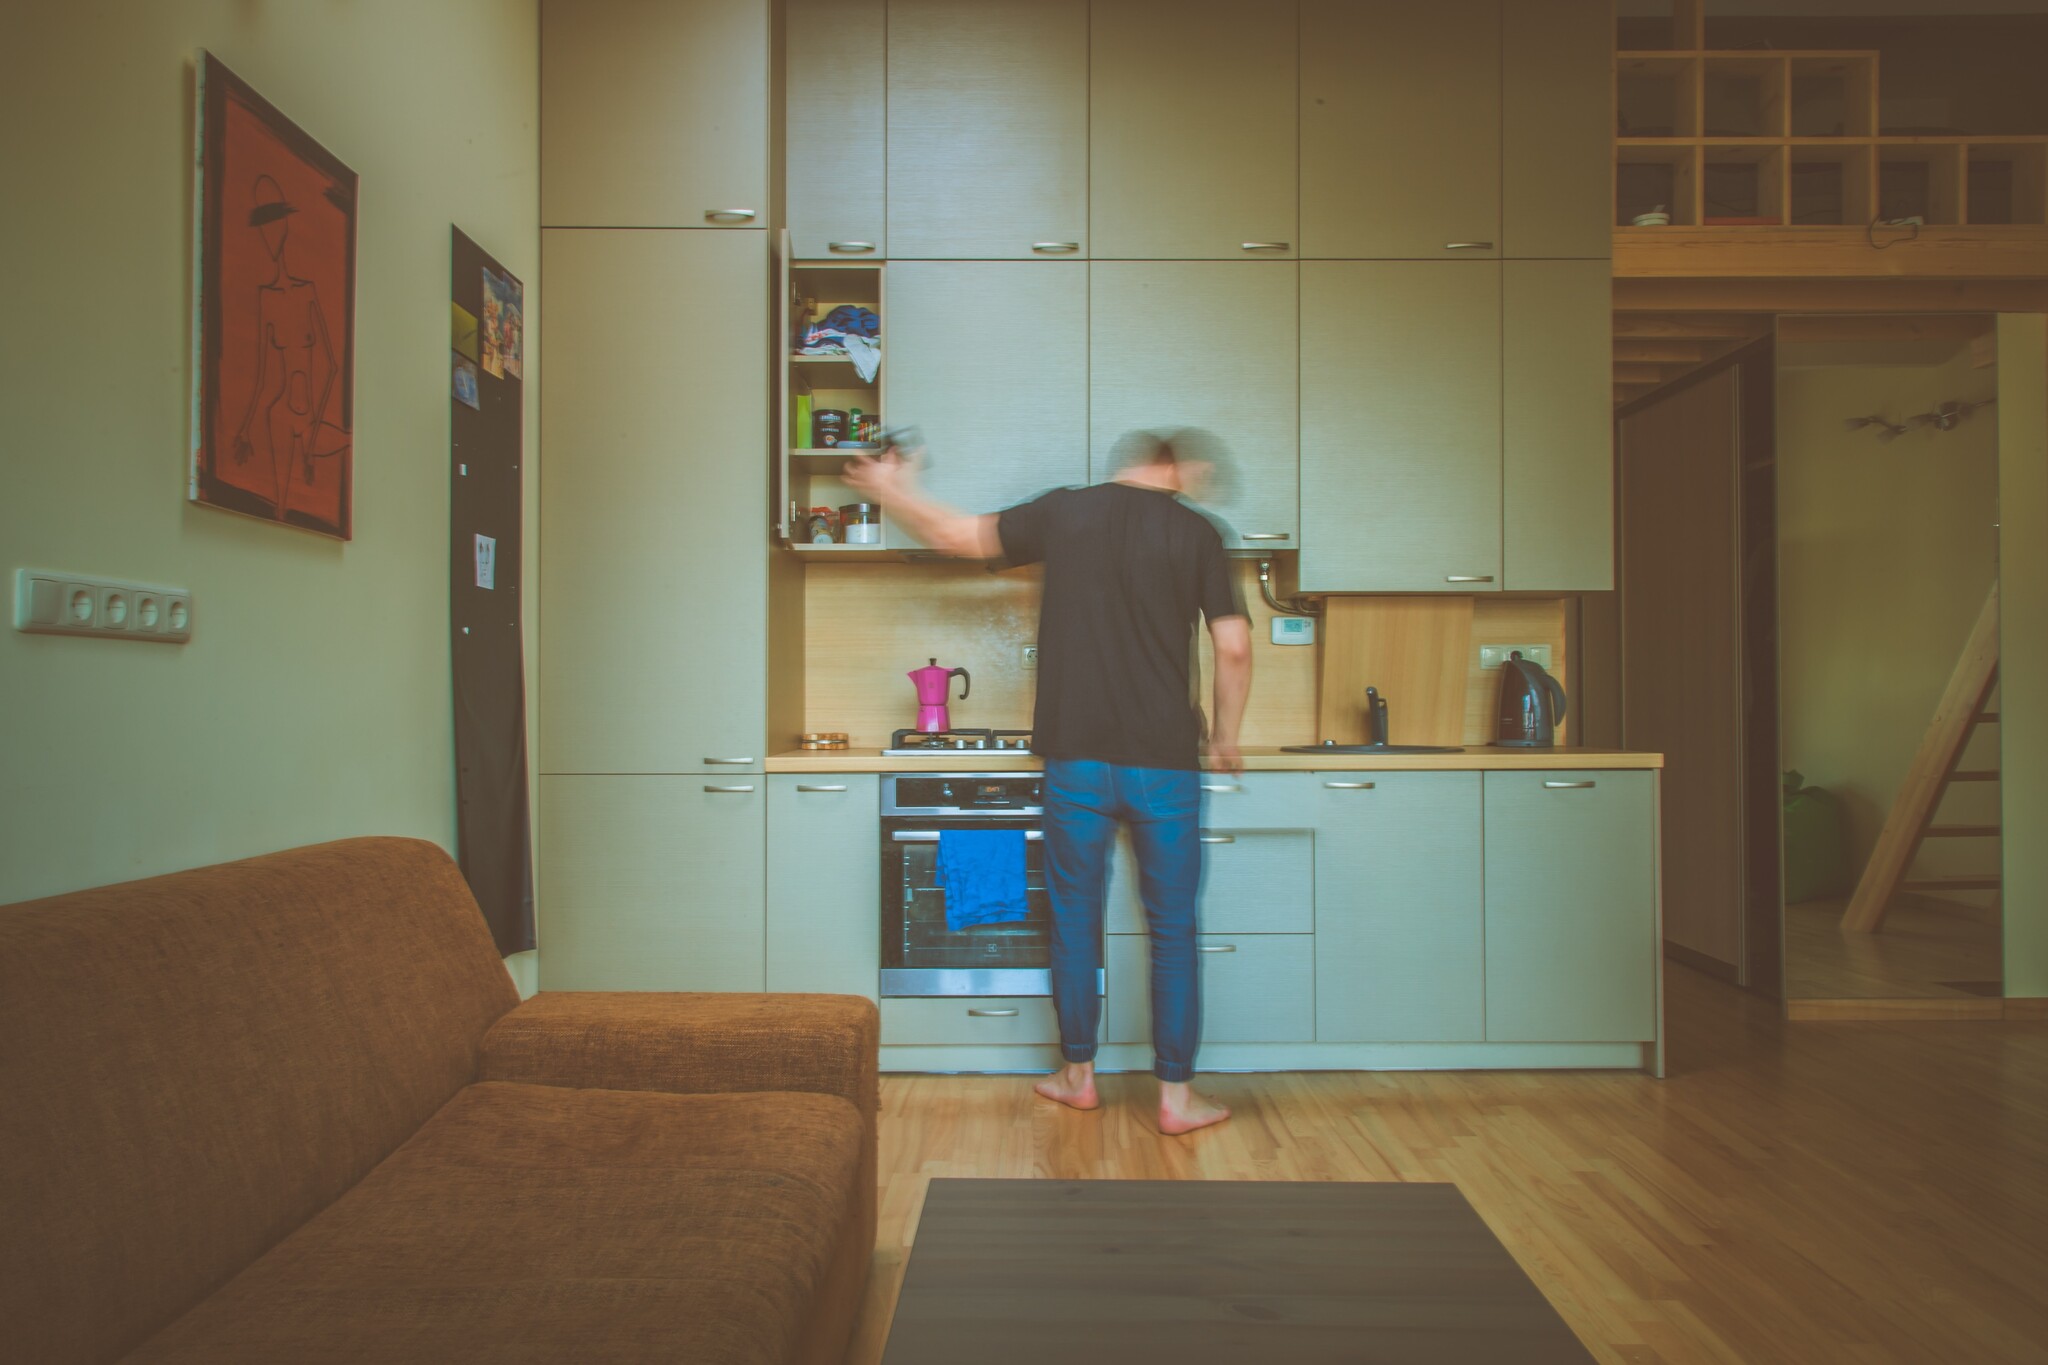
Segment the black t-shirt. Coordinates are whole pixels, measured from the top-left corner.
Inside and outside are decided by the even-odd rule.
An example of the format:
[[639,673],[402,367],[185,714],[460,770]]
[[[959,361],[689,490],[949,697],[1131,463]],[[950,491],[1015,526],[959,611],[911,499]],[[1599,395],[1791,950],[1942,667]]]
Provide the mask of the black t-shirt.
[[1043,562],[1045,571],[1033,744],[1040,755],[1158,769],[1197,770],[1203,727],[1193,686],[1197,622],[1247,614],[1228,565],[1221,536],[1208,519],[1166,492],[1116,482],[1081,488],[1058,489],[1000,513],[998,525],[1006,562],[1015,566]]

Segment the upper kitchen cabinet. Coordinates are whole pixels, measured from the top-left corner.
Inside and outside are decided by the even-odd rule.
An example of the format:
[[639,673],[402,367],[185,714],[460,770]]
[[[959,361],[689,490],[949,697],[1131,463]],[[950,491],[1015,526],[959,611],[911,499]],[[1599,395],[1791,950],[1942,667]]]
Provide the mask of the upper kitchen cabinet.
[[[883,410],[918,423],[931,456],[923,484],[939,500],[976,512],[994,512],[1052,487],[1084,484],[1088,474],[1089,265],[1083,263],[899,261],[890,264],[887,388]],[[892,549],[917,545],[905,529],[892,523],[887,536]]]
[[1503,588],[1564,592],[1603,591],[1613,588],[1612,321],[1608,260],[1513,260],[1503,264],[1502,524]]
[[761,292],[769,267],[766,233],[552,229],[542,233],[550,335],[560,343],[543,376],[541,497],[548,514],[541,608],[549,624],[541,649],[541,685],[549,710],[540,750],[543,773],[627,774],[759,771],[765,725],[768,467],[757,455],[767,442],[769,346]]
[[1297,225],[1297,24],[1294,4],[1261,8],[1222,0],[1094,0],[1091,11],[1089,163],[1091,250],[1096,259],[1233,259],[1295,256]]
[[[1501,241],[1502,145],[1501,0],[1303,0],[1301,7],[1301,255],[1314,258],[1413,259],[1498,255]],[[1605,214],[1605,186],[1594,197],[1596,210]]]
[[1084,0],[887,0],[887,138],[888,250],[895,258],[1002,259],[1083,255],[1088,247],[1088,6]]
[[1117,438],[1134,429],[1203,428],[1217,436],[1232,457],[1205,503],[1226,520],[1226,543],[1233,549],[1292,549],[1298,544],[1298,266],[1292,262],[1096,262],[1090,266],[1090,478],[1098,483],[1114,476]]
[[787,0],[785,47],[785,199],[787,224],[796,258],[806,259],[879,257],[885,255],[885,0]]
[[1612,253],[1613,95],[1613,10],[1609,0],[1506,0],[1503,9],[1502,165],[1503,247],[1508,258],[1607,258]]
[[544,226],[670,227],[765,227],[767,220],[769,45],[769,0],[543,0],[540,25],[541,123],[541,221]]
[[1501,262],[1455,261],[1306,261],[1301,268],[1301,591],[1492,592],[1500,587],[1502,491]]

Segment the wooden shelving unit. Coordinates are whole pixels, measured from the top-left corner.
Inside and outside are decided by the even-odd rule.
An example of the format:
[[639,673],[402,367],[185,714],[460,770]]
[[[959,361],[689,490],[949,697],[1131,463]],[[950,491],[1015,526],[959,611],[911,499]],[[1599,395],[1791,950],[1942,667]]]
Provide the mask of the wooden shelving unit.
[[[860,499],[843,482],[841,470],[854,451],[818,447],[799,410],[799,399],[808,399],[811,412],[826,409],[882,415],[887,348],[884,263],[863,261],[798,262],[789,260],[786,233],[782,243],[781,365],[778,381],[780,467],[777,526],[780,539],[803,557],[825,559],[887,558],[892,553],[880,545],[811,544],[803,539],[802,519],[810,507],[837,507]],[[864,307],[883,319],[881,366],[871,379],[862,379],[851,358],[843,355],[800,355],[795,352],[800,330],[811,320],[846,304]]]

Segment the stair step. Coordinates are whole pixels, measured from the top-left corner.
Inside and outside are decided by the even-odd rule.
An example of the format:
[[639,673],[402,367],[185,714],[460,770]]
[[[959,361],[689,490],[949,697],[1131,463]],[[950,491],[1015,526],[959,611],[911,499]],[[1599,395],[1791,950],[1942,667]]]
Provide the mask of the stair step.
[[2000,777],[1998,770],[1960,770],[1950,774],[1948,780],[1953,782],[1998,781]]
[[1900,891],[1921,892],[1944,890],[1993,890],[2001,888],[2001,877],[1997,874],[1969,874],[1905,881],[1900,884]]
[[1995,824],[1956,824],[1930,826],[1925,833],[1926,838],[1992,838],[2001,836],[2001,827]]

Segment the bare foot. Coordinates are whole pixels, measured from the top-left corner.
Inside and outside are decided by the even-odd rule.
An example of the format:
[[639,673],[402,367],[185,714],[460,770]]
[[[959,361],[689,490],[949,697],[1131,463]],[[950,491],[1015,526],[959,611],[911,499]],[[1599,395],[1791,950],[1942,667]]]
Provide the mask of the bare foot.
[[1159,1127],[1166,1135],[1181,1135],[1220,1123],[1231,1116],[1230,1108],[1197,1094],[1188,1083],[1162,1082],[1160,1086]]
[[1061,1070],[1034,1084],[1034,1090],[1038,1095],[1078,1110],[1095,1110],[1100,1102],[1095,1083],[1093,1062],[1087,1063],[1067,1063]]

